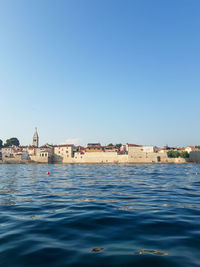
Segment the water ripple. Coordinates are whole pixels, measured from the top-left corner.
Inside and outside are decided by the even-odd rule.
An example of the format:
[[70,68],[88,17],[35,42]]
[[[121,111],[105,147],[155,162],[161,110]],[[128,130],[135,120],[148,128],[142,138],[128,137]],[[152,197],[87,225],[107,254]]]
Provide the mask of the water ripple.
[[[199,256],[200,226],[199,222],[200,216],[200,165],[100,165],[0,165],[0,261],[2,266],[128,266],[200,266]],[[50,171],[50,176],[46,175],[46,170]]]

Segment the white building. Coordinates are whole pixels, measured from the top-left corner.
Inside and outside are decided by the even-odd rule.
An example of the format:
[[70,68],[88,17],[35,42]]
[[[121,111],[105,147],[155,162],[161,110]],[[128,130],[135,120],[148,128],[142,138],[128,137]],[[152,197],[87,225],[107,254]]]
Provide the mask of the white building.
[[54,154],[53,161],[56,162],[64,162],[62,163],[70,161],[73,157],[74,152],[75,148],[75,146],[70,144],[64,144],[60,145],[54,145]]
[[189,146],[185,148],[185,152],[186,151],[189,153],[193,152],[191,151],[196,151],[197,149],[196,150],[195,146]]
[[157,150],[155,146],[143,146],[143,152],[144,152],[148,153],[157,152]]

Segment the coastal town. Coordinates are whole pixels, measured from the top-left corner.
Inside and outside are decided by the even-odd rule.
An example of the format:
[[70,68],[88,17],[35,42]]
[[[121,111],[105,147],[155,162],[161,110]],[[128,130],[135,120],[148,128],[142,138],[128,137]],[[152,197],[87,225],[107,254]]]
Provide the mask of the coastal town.
[[80,146],[81,145],[67,144],[54,145],[46,144],[39,147],[39,137],[36,127],[32,141],[32,145],[26,146],[20,146],[19,143],[1,146],[0,151],[0,163],[72,163],[123,163],[175,163],[179,164],[184,163],[200,163],[200,146],[195,146],[181,147],[179,148],[166,146],[161,148],[151,145],[147,146],[135,144],[119,144],[115,145],[111,144],[103,146],[99,143],[88,143],[86,147]]

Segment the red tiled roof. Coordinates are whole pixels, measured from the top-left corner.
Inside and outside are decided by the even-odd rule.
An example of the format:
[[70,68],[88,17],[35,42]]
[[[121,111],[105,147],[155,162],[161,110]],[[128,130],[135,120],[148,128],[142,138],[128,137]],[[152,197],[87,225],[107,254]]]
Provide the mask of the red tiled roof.
[[98,143],[88,143],[88,145],[95,146],[100,146],[102,144]]
[[42,145],[44,146],[40,146],[40,148],[52,148],[54,146],[52,145]]
[[85,150],[85,147],[81,146],[77,146],[76,148],[78,148],[80,150]]
[[129,144],[127,143],[128,146],[132,146],[141,147],[142,145],[133,144]]
[[70,144],[63,144],[59,145],[55,145],[52,147],[72,147],[74,145]]

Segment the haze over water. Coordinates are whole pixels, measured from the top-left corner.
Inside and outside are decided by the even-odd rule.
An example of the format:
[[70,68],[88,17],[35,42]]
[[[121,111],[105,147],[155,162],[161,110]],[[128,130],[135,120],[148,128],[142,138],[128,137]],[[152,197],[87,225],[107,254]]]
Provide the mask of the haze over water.
[[[200,165],[0,165],[0,266],[124,266],[200,266],[200,181]],[[94,253],[93,248],[101,248],[103,249]],[[46,176],[46,171],[50,171],[50,175]]]

